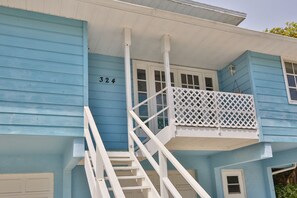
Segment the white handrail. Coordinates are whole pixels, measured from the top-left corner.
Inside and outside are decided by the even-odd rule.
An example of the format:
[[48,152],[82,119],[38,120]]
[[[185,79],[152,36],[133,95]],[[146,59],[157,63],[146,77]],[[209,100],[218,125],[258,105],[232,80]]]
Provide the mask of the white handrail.
[[172,164],[176,169],[184,178],[191,186],[196,192],[197,194],[203,198],[210,198],[210,196],[208,194],[197,182],[188,172],[176,159],[170,152],[160,141],[153,133],[142,121],[136,114],[135,112],[131,111],[129,111],[130,114],[135,121],[140,125],[143,130],[151,139],[156,145],[158,148],[163,154]]
[[152,99],[163,92],[169,88],[166,87],[164,88],[158,92],[148,98],[140,103],[133,107],[132,110],[134,110],[142,105],[146,103],[150,100]]
[[[121,198],[125,197],[124,193],[118,180],[107,153],[102,140],[99,134],[99,132],[95,123],[94,119],[88,106],[85,106],[84,109],[85,114],[85,118],[88,121],[84,123],[86,124],[87,123],[90,128],[91,132],[96,144],[96,153],[98,157],[98,154],[101,158],[101,161],[103,164],[104,169],[108,177],[111,186],[115,197],[117,198]],[[102,169],[100,173],[98,172],[97,168],[95,168],[96,175],[99,174],[99,175],[102,174],[104,178],[103,171]],[[87,141],[89,149],[90,147],[94,148],[94,146],[92,142]],[[104,192],[109,192],[105,189],[101,190]],[[89,130],[85,130],[85,132],[89,133]],[[92,159],[93,163],[97,160]],[[101,184],[100,186],[105,186]],[[89,135],[91,134],[87,134],[87,136]],[[97,166],[98,168],[98,163]]]
[[[143,121],[145,124],[153,119],[165,111],[169,109],[169,106],[168,106],[164,108],[155,114],[150,117],[144,121]],[[134,130],[138,129],[140,126],[139,125],[134,128],[132,129]]]

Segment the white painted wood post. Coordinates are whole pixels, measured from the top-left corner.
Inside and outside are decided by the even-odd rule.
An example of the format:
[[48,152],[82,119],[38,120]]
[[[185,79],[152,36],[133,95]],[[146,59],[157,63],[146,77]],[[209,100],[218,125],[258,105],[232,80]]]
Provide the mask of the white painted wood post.
[[127,115],[127,119],[128,139],[129,152],[134,152],[134,144],[132,139],[129,134],[129,131],[133,131],[133,120],[130,114],[129,113],[132,109],[132,104],[131,77],[131,67],[130,56],[131,36],[131,29],[127,28],[125,28],[124,31],[124,35],[125,55],[125,75],[126,93],[126,97]]
[[166,157],[162,152],[160,149],[158,152],[159,160],[160,172],[159,177],[160,175],[160,190],[161,198],[169,198],[169,196],[168,191],[163,179],[166,178],[164,179],[168,178],[167,162],[167,158]]
[[165,34],[162,39],[162,46],[161,50],[163,54],[164,67],[165,73],[165,77],[166,87],[168,87],[166,97],[168,107],[169,105],[168,114],[168,122],[170,127],[173,127],[174,125],[174,107],[173,98],[173,94],[171,86],[170,64],[169,58],[170,46],[170,39],[169,35]]

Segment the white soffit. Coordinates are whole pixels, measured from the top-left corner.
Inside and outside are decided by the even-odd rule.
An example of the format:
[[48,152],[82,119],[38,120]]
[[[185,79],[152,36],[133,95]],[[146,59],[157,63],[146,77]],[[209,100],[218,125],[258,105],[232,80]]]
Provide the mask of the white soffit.
[[119,0],[122,1],[149,7],[153,8],[172,12],[191,16],[210,20],[229,24],[234,25],[238,25],[246,18],[246,14],[244,13],[226,9],[201,3],[190,0]]
[[171,38],[171,45],[170,60],[172,64],[203,68],[215,70],[221,69],[247,50],[250,50],[275,55],[281,55],[292,60],[297,59],[297,39],[239,28],[235,26],[174,13],[166,11],[125,3],[120,1],[106,0],[45,0],[41,1],[31,0],[14,0],[4,1],[0,0],[0,5],[49,14],[88,21],[89,35],[89,51],[93,53],[123,57],[124,53],[123,46],[123,28],[128,27],[132,29],[132,43],[131,58],[150,61],[162,62],[161,45],[161,38],[163,34],[169,34]]

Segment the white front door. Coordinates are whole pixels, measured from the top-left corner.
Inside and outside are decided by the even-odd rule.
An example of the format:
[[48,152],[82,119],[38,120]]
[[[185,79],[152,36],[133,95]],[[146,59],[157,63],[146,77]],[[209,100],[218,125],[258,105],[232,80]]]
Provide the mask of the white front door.
[[221,172],[224,193],[224,197],[227,198],[246,198],[246,191],[245,187],[244,180],[243,170],[238,169],[234,170],[228,170],[226,169]]
[[0,198],[53,198],[54,190],[54,182],[53,178],[54,178],[52,173],[38,173],[36,174],[0,174]]

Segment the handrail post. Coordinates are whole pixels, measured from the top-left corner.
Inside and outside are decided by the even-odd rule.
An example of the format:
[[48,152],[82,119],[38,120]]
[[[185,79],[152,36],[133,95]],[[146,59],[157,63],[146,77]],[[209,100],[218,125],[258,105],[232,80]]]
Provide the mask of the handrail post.
[[126,92],[126,96],[127,116],[127,120],[128,140],[128,146],[129,152],[134,152],[134,143],[132,139],[129,134],[129,131],[133,131],[133,120],[130,114],[129,113],[132,109],[132,104],[131,77],[131,69],[130,56],[131,36],[131,29],[125,28],[124,31],[124,36],[125,56],[125,76]]
[[175,122],[174,119],[175,119],[174,110],[173,93],[171,85],[170,65],[169,55],[170,49],[170,39],[169,35],[165,34],[164,36],[163,34],[162,42],[163,40],[161,51],[163,53],[163,57],[165,74],[165,81],[167,89],[166,96],[167,104],[169,108],[168,111],[168,123],[169,127],[173,127]]
[[165,155],[164,155],[160,149],[159,148],[158,154],[159,158],[160,176],[159,174],[160,182],[160,193],[162,198],[169,198],[169,196],[168,191],[163,179],[168,177],[167,163],[167,159]]

